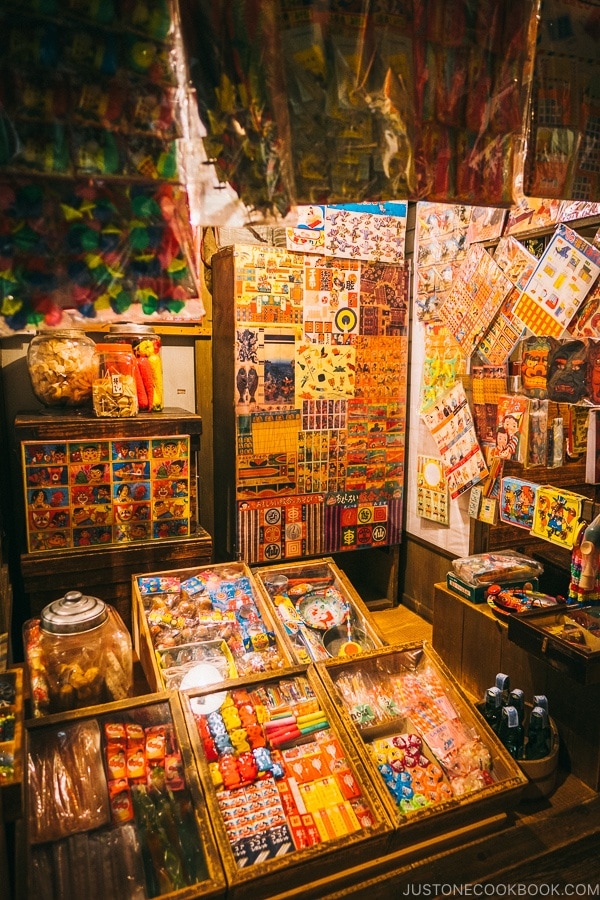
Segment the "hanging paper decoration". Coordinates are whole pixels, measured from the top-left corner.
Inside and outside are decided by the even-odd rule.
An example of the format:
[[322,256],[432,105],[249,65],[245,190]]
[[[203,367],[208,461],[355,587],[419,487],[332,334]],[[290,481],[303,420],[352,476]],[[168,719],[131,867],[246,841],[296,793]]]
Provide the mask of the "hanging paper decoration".
[[318,206],[299,207],[298,212],[299,221],[296,227],[286,229],[286,242],[288,249],[312,253],[324,253],[330,256],[371,261],[400,262],[404,257],[406,228],[407,202],[369,204],[365,203],[322,207]]
[[572,549],[575,543],[581,523],[583,506],[586,498],[558,487],[548,486],[538,486],[534,510],[533,525],[530,533],[549,542]]
[[501,522],[529,530],[533,527],[534,514],[538,485],[532,482],[513,477],[503,477],[501,483],[499,510]]
[[417,516],[434,521],[441,525],[448,525],[450,506],[448,485],[441,460],[435,457],[419,455],[417,459]]

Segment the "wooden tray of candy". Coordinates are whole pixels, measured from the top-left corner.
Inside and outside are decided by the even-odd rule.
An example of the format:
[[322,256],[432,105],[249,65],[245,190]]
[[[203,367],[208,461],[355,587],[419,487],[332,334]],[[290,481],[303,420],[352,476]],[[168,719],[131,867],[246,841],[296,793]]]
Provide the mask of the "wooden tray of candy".
[[[238,652],[232,652],[238,675],[244,674],[243,663],[257,671],[286,668],[294,664],[279,622],[266,602],[248,566],[243,561],[219,564],[204,564],[193,567],[134,575],[132,579],[132,626],[134,646],[151,690],[162,691],[166,686],[157,650],[175,649],[179,646],[224,639],[230,648],[234,643]],[[267,631],[269,635],[268,643],[256,644],[256,648],[241,646],[241,637],[239,609],[258,614],[262,624],[261,641]],[[231,594],[231,610],[215,609],[210,601],[211,591],[205,590],[197,583],[207,576],[207,572]],[[235,583],[246,585],[250,594],[245,602],[235,598]],[[151,606],[159,624],[151,625],[147,614]],[[181,589],[181,585],[190,585],[188,595]],[[192,584],[199,590],[197,594],[192,593]]]
[[[359,883],[377,870],[388,846],[392,825],[355,748],[350,741],[313,667],[295,667],[275,676],[266,674],[179,693],[228,884],[227,900],[245,900],[298,893],[305,900],[321,900],[324,894]],[[299,710],[311,710],[303,713],[309,722],[321,716],[321,724],[304,728]],[[263,772],[247,771],[254,759]],[[272,713],[281,709],[283,700],[286,715],[280,718]],[[301,725],[297,728],[288,725],[292,717]],[[235,750],[231,754],[227,749],[228,738]],[[248,739],[248,749],[239,742]]]
[[[353,653],[384,646],[386,641],[364,602],[347,577],[330,556],[303,562],[291,562],[268,566],[254,567],[252,571],[266,604],[270,607],[274,616],[280,620],[289,651],[297,664],[304,664],[344,653],[350,641]],[[302,616],[303,604],[310,603],[311,595],[316,600],[323,599],[323,609],[327,612],[327,594],[331,594],[334,612],[338,612],[340,603],[348,609],[350,620],[350,634],[346,634],[348,622],[334,618],[328,623],[317,622],[309,615],[304,620]]]
[[[123,884],[157,898],[225,900],[225,879],[220,857],[204,802],[178,694],[164,692],[25,721],[24,817],[27,840],[27,869],[31,880],[27,896],[36,896],[36,876],[53,896],[108,897],[120,895]],[[159,838],[150,824],[160,811],[166,830]],[[60,790],[51,788],[62,769]],[[59,807],[57,798],[72,798]],[[45,778],[43,761],[50,759]],[[161,869],[168,857],[170,864],[163,873]],[[165,833],[171,848],[165,851]]]
[[[421,641],[372,651],[352,660],[335,659],[316,664],[316,669],[353,742],[361,751],[365,766],[395,826],[395,847],[423,840],[449,846],[465,839],[465,828],[496,827],[518,801],[527,783],[526,777],[464,693],[448,669],[427,642]],[[418,771],[419,780],[408,784],[413,795],[403,795],[401,778]],[[411,738],[423,741],[414,754],[407,745]],[[434,762],[436,769],[430,777],[425,757]]]

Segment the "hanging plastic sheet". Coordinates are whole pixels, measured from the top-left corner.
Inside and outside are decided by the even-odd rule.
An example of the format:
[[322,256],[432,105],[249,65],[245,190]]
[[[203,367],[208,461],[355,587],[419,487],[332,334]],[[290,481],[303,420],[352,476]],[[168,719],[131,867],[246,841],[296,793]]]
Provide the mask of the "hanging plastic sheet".
[[202,122],[206,130],[205,146],[222,182],[233,186],[245,205],[258,216],[285,215],[294,204],[420,199],[505,207],[513,203],[513,182],[518,172],[534,45],[538,0],[488,0],[475,4],[467,0],[397,0],[391,3],[339,0],[181,0],[183,37]]
[[526,196],[585,201],[596,201],[599,195],[600,186],[600,2],[596,0],[544,0],[541,7],[524,166],[524,192]]

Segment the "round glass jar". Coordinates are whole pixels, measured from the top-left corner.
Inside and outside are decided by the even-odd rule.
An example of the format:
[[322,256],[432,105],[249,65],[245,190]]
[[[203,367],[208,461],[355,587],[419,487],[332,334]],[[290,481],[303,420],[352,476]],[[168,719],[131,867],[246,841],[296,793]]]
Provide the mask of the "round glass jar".
[[92,388],[94,413],[99,417],[132,417],[138,415],[138,397],[136,383],[137,362],[129,344],[98,344],[96,350],[96,368]]
[[34,715],[43,715],[126,698],[132,695],[133,683],[133,671],[131,638],[121,618],[115,609],[98,598],[72,591],[46,606],[38,619],[29,620],[24,627],[24,642]]
[[92,382],[94,371],[94,355],[96,347],[95,342],[83,332],[76,329],[63,329],[65,330],[39,331],[32,339],[27,350],[27,365],[32,388],[38,401],[48,407],[82,407],[91,405],[92,397]]
[[127,343],[131,347],[136,358],[138,373],[136,377],[138,396],[138,407],[140,411],[162,411],[164,404],[163,369],[162,364],[162,343],[161,338],[154,330],[152,326],[146,325],[136,325],[132,323],[119,323],[110,326],[110,333],[105,338],[112,343]]

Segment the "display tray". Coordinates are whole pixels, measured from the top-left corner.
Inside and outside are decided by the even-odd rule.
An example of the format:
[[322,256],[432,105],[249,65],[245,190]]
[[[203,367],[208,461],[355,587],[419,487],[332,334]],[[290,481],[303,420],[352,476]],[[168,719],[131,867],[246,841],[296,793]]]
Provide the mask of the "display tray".
[[225,877],[201,792],[178,695],[162,693],[26,722],[24,813],[27,841],[28,896],[76,897],[101,900],[111,897],[129,898],[169,896],[169,900],[225,897]]
[[465,827],[509,811],[518,801],[527,783],[525,775],[475,709],[442,661],[426,642],[417,642],[396,647],[376,650],[352,660],[332,660],[315,665],[326,691],[340,714],[353,744],[358,747],[367,770],[395,826],[394,847],[405,846],[407,841],[434,840],[442,836],[448,846],[465,840]]
[[593,608],[589,611],[584,608],[570,610],[564,608],[560,611],[534,610],[515,616],[508,616],[508,639],[581,684],[595,684],[600,682],[600,618],[589,613],[598,611]]
[[[259,589],[248,566],[240,561],[137,575],[132,576],[132,626],[134,646],[151,690],[179,689],[181,682],[177,677],[177,667],[187,679],[185,687],[193,686],[193,675],[190,671],[195,665],[212,666],[214,679],[241,676],[255,672],[279,670],[295,664],[278,621]],[[198,671],[199,686],[203,686],[212,674],[205,668]]]
[[23,690],[23,668],[18,666],[0,673],[0,779],[2,815],[6,821],[13,820],[21,816],[21,806],[23,735],[24,701]]
[[326,880],[328,893],[359,883],[386,853],[392,825],[380,800],[374,791],[361,760],[344,729],[313,667],[298,666],[276,676],[265,674],[228,683],[217,688],[181,692],[180,696],[207,804],[226,875],[228,900],[276,896],[297,890],[305,900],[322,900]]
[[354,655],[386,644],[367,607],[347,577],[330,556],[305,562],[300,562],[252,568],[252,572],[260,589],[265,603],[281,623],[289,651],[296,663],[303,664],[339,656]]

